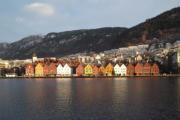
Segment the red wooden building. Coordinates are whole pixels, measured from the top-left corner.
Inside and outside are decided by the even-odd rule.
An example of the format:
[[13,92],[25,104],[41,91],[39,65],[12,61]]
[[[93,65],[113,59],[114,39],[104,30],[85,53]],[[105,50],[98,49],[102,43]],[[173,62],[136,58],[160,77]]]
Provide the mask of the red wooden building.
[[96,76],[100,75],[99,74],[99,68],[95,65],[94,64],[93,70],[93,74]]
[[135,69],[134,65],[130,64],[128,64],[127,69],[127,75],[134,75],[135,71]]
[[82,63],[80,63],[76,69],[76,73],[78,76],[82,76],[84,73],[84,67]]
[[148,62],[144,65],[143,70],[143,74],[146,75],[150,75],[151,73],[151,66]]
[[45,64],[43,67],[43,72],[44,76],[50,75],[49,74],[49,65]]
[[31,63],[29,64],[27,64],[25,68],[25,74],[28,76],[34,76],[35,74],[35,69],[33,64]]
[[57,68],[55,63],[51,63],[49,66],[49,74],[52,75],[56,75],[57,73]]
[[151,68],[151,74],[155,75],[160,73],[159,66],[157,64],[153,64],[153,66]]
[[138,75],[142,75],[143,73],[143,65],[139,62],[138,62],[135,67],[135,74]]

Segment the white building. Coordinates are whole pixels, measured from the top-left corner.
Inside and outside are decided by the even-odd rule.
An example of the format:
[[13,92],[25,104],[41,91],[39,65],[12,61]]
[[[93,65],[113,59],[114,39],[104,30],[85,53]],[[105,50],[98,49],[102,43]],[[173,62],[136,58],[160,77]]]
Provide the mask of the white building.
[[57,68],[57,75],[62,76],[63,74],[63,67],[60,63]]
[[126,76],[127,74],[127,68],[123,63],[120,67],[120,72],[121,76]]
[[64,68],[63,66],[63,75],[66,76],[71,76],[72,74],[72,69],[68,64],[65,64]]
[[4,60],[0,59],[0,69],[3,68],[10,68],[10,65],[8,60]]
[[180,68],[180,51],[177,51],[177,60],[178,68]]
[[9,73],[4,76],[8,77],[17,77],[17,74],[15,73]]
[[120,75],[121,74],[120,71],[120,67],[117,63],[114,68],[115,75]]
[[100,55],[96,55],[95,59],[98,60],[102,59],[101,58],[101,56]]
[[36,62],[38,59],[36,53],[33,53],[32,58],[32,62]]
[[86,63],[90,63],[94,62],[95,58],[94,57],[86,56],[78,56],[78,60],[81,62]]

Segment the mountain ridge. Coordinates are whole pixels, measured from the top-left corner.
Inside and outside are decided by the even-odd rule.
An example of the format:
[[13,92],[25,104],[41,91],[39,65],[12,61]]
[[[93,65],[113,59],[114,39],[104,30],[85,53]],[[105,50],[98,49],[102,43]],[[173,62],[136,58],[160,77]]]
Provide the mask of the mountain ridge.
[[[53,32],[49,33],[46,35],[42,36],[36,35],[27,37],[22,39],[22,40],[14,42],[8,45],[8,48],[6,49],[1,53],[0,52],[0,57],[4,59],[20,59],[31,58],[33,52],[36,52],[39,57],[61,57],[65,55],[78,53],[79,52],[101,51],[104,50],[104,47],[111,47],[108,45],[113,43],[113,41],[114,37],[123,32],[127,28],[113,27],[115,28],[109,27],[105,27],[107,28],[89,29],[75,30],[71,31],[59,32],[60,33]],[[101,47],[97,47],[97,44],[103,44],[103,46]]]
[[117,43],[120,41],[125,41],[127,42],[123,44],[123,46],[127,46],[133,44],[133,45],[138,44],[150,44],[152,43],[154,38],[160,39],[159,40],[159,42],[168,42],[172,43],[178,40],[180,40],[180,7],[176,7],[178,8],[174,8],[156,16],[150,19],[147,19],[146,21],[139,24],[127,30],[123,33],[121,35],[120,39],[113,44],[115,47],[116,48],[121,47],[121,45]]
[[171,43],[175,42],[180,39],[180,7],[172,9],[156,16],[128,29],[123,27],[109,27],[94,29],[86,29],[76,30],[61,32],[52,32],[42,36],[38,35],[30,36],[22,39],[22,40],[8,44],[4,45],[0,44],[0,47],[3,46],[0,50],[0,58],[7,59],[20,59],[31,58],[33,52],[36,52],[39,57],[60,57],[71,54],[87,52],[87,53],[92,51],[97,52],[123,47],[136,45],[143,44],[148,44],[150,45],[154,43],[160,43],[158,42],[167,43],[167,42]]

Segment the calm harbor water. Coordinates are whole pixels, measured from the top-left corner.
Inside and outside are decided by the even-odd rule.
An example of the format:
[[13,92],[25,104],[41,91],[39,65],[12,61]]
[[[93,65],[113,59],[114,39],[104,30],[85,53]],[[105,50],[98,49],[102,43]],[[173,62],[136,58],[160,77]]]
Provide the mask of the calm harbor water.
[[106,78],[108,79],[100,78],[93,79],[93,78],[85,79],[81,78],[47,79],[0,79],[0,120],[121,120],[149,120],[153,119],[158,120],[173,120],[180,119],[180,78],[176,77],[172,78],[148,77],[134,77],[130,78]]

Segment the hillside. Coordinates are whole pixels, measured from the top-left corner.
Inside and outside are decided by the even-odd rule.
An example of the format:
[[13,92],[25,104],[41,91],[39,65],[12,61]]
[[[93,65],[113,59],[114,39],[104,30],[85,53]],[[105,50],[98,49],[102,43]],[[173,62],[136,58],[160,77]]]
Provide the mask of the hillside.
[[[124,32],[120,35],[118,40],[114,42],[113,47],[118,48],[124,46],[134,45],[141,44],[151,44],[154,42],[167,42],[172,43],[178,40],[180,40],[180,7],[178,7],[166,12],[159,15],[158,16],[151,19],[147,19],[145,22],[140,24],[136,26],[131,28]],[[156,38],[156,41],[154,41],[154,38]]]
[[140,24],[129,29],[125,28],[115,27],[117,28],[104,28],[85,30],[77,30],[64,32],[54,33],[50,33],[44,36],[40,35],[36,35],[27,37],[19,41],[9,44],[6,43],[0,44],[0,58],[7,59],[22,59],[31,58],[33,51],[37,53],[38,57],[59,57],[71,54],[89,52],[94,51],[99,52],[116,48],[124,47],[134,45],[144,44],[165,43],[173,43],[178,40],[180,40],[180,7],[178,7],[166,12],[159,15],[151,19],[148,19],[144,22]]
[[38,36],[40,35],[26,37],[19,41],[9,44],[7,49],[6,49],[0,53],[0,58],[7,59],[20,59],[31,58],[33,51],[37,53],[38,57],[59,57],[70,54],[94,51],[98,52],[102,51],[106,49],[111,49],[112,44],[114,41],[112,40],[118,40],[117,36],[118,36],[127,29],[125,28],[120,28],[116,27],[118,28],[105,28],[86,30],[79,30],[71,31],[56,33],[50,33],[44,36]]

